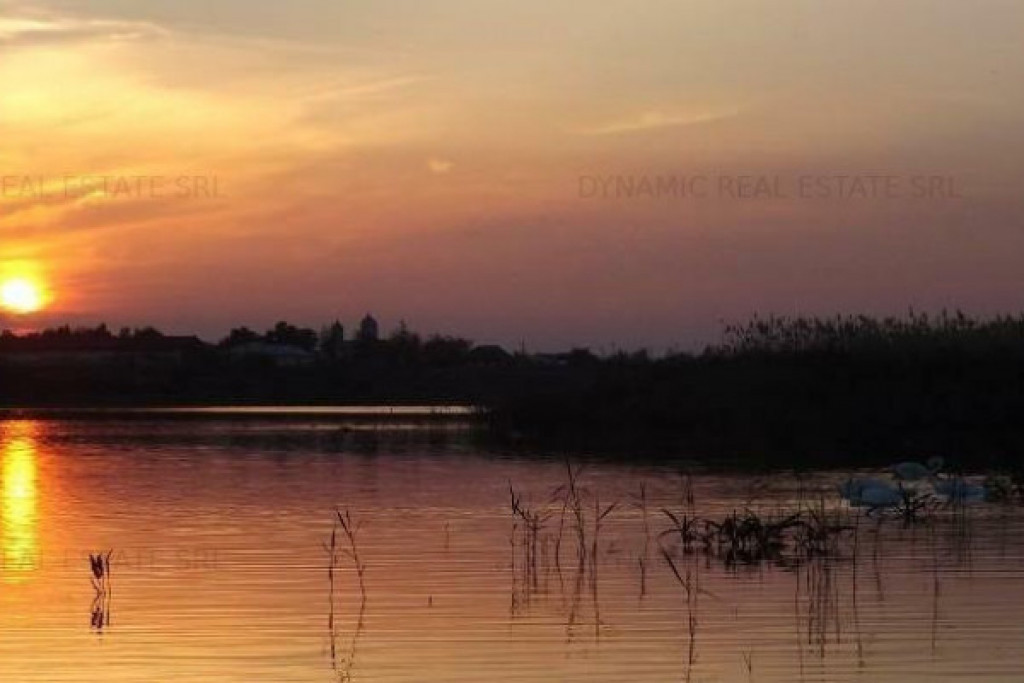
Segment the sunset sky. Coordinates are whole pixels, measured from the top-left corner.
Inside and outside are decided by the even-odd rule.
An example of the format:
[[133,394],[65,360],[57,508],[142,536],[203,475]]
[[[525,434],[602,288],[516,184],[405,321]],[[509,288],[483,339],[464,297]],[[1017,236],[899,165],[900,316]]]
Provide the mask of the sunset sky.
[[[0,326],[109,322],[112,326],[148,324],[216,339],[237,323],[262,328],[280,319],[313,326],[374,311],[387,331],[403,317],[414,329],[541,349],[689,346],[715,337],[721,321],[769,313],[887,312],[955,307],[982,315],[1024,309],[1024,4],[1017,0],[775,0],[549,0],[201,1],[75,0],[0,2],[0,278],[27,278],[46,285],[49,307],[25,319],[0,312]],[[674,176],[706,177],[707,196],[592,196],[587,184],[597,178]],[[797,196],[797,178],[869,175],[894,177],[901,190],[887,196]],[[768,177],[782,190],[749,199],[721,194],[720,180],[739,176]],[[97,177],[152,178],[141,191],[103,193]],[[914,197],[908,188],[919,175],[949,179],[940,191]]]

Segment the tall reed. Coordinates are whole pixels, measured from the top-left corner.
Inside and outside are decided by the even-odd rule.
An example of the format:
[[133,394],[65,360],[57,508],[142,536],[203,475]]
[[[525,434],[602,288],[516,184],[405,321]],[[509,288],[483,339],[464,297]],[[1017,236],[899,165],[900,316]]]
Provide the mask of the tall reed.
[[99,632],[111,625],[111,603],[112,587],[111,558],[114,550],[109,550],[105,553],[89,554],[89,559],[91,575],[90,580],[95,592],[90,611],[90,627]]

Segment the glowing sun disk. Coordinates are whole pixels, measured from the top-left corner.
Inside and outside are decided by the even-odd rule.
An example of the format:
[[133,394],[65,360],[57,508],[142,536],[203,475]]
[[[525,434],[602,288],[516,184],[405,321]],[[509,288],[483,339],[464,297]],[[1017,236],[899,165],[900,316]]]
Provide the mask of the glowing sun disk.
[[44,304],[44,296],[41,288],[37,283],[25,278],[18,278],[8,280],[0,284],[0,307],[15,313],[24,314],[30,313],[40,310]]

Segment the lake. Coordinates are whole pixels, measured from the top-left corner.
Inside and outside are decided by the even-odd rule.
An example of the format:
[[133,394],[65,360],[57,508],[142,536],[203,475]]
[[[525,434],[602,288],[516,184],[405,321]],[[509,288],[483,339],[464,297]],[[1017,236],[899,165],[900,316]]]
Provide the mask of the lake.
[[[955,511],[938,508],[919,525],[846,511],[834,490],[847,472],[748,474],[725,469],[576,460],[574,508],[564,515],[569,469],[560,454],[488,447],[469,424],[319,420],[295,415],[272,420],[224,414],[197,420],[142,415],[129,419],[10,419],[0,422],[0,544],[0,680],[21,682],[286,681],[851,681],[1022,680],[1024,672],[1024,508],[1014,503],[980,503]],[[857,523],[839,552],[825,557],[797,557],[788,552],[757,560],[698,550],[685,553],[661,509],[716,518],[747,509],[776,518],[810,505],[821,505]],[[88,555],[110,551],[110,574],[95,588]],[[349,512],[355,543],[336,525],[336,508]],[[333,583],[328,573],[332,530],[335,534]],[[524,514],[512,515],[510,485]],[[365,569],[360,581],[351,550]],[[582,515],[582,543],[575,513]]]

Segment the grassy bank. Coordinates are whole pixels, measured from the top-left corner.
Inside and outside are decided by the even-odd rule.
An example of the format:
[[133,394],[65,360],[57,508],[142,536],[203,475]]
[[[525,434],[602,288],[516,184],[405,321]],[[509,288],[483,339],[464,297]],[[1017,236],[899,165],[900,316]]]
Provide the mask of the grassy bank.
[[901,319],[839,318],[829,320],[772,318],[729,328],[722,344],[695,355],[677,355],[653,361],[641,356],[622,356],[594,365],[585,383],[555,384],[505,397],[496,404],[493,416],[498,428],[563,439],[588,438],[603,442],[654,441],[683,445],[697,451],[727,452],[772,460],[865,462],[907,452],[945,455],[954,461],[991,464],[1017,461],[1024,452],[1024,321],[1018,317],[979,322],[960,315],[910,316]]

